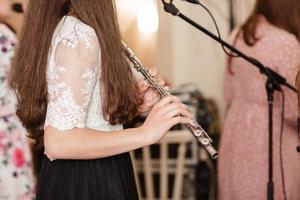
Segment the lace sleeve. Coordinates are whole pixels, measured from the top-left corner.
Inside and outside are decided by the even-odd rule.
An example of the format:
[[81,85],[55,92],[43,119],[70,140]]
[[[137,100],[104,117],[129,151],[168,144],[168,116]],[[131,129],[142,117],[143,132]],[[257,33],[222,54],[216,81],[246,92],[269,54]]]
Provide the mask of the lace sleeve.
[[47,71],[48,87],[49,99],[45,126],[50,125],[60,130],[66,130],[74,128],[84,128],[90,101],[96,82],[99,77],[100,59],[100,50],[95,32],[92,34],[84,33],[76,34],[76,37],[70,38],[63,38],[59,40],[52,51]]

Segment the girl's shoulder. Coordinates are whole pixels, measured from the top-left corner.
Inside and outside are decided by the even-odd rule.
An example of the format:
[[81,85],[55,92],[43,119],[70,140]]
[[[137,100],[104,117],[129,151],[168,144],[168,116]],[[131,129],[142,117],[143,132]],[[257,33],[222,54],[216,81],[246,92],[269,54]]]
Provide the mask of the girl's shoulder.
[[68,46],[75,47],[80,43],[84,43],[88,46],[93,46],[93,41],[94,43],[96,39],[97,41],[97,36],[95,30],[90,26],[84,23],[78,19],[72,16],[64,16],[58,25],[56,31],[55,35],[57,35],[59,39],[66,43]]

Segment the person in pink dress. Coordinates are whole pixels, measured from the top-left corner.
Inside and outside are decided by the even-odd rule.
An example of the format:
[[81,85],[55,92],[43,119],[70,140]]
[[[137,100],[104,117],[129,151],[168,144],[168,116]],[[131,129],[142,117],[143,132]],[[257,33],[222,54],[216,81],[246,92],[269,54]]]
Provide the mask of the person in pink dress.
[[22,126],[15,113],[15,106],[16,100],[9,86],[9,72],[11,68],[11,63],[14,53],[15,47],[17,43],[16,31],[12,27],[14,26],[8,22],[13,13],[11,8],[13,1],[9,0],[0,0],[0,200],[31,200],[35,198],[35,182],[32,170],[32,163],[30,149],[26,137],[26,131]]
[[[226,117],[221,141],[218,171],[219,178],[218,182],[219,190],[218,196],[220,200],[260,200],[267,199],[268,167],[268,106],[265,85],[266,77],[260,74],[259,70],[241,58],[230,58],[225,73],[225,98],[229,104],[229,108]],[[245,24],[231,34],[234,46],[247,54],[259,60],[265,65],[284,76],[290,83],[294,84],[300,62],[300,1],[290,0],[257,0],[254,11]],[[300,200],[300,154],[295,150],[298,144],[297,129],[297,95],[286,88],[282,87],[285,94],[285,111],[282,149],[285,186],[287,199],[292,200]],[[274,200],[284,200],[284,195],[280,159],[280,148],[281,108],[282,102],[281,93],[275,91],[274,100],[273,134]]]

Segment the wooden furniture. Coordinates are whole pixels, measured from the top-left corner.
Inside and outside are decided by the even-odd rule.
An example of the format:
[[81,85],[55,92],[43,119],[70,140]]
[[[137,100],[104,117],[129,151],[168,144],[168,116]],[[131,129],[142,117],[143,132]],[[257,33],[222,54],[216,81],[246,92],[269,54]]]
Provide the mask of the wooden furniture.
[[[144,199],[149,200],[156,200],[154,199],[166,200],[170,199],[175,200],[183,200],[182,196],[184,175],[186,175],[188,171],[188,166],[195,166],[197,162],[197,145],[196,141],[192,135],[188,130],[181,130],[179,131],[170,131],[167,135],[163,140],[159,142],[159,158],[153,158],[151,155],[150,147],[146,147],[142,149],[142,158],[138,159],[135,157],[133,152],[131,152],[132,161],[135,169],[135,173],[140,197],[143,199],[141,193],[141,187],[139,186],[144,185],[145,195]],[[171,144],[176,144],[178,145],[176,158],[170,158],[168,154],[168,146]],[[159,175],[159,198],[155,198],[155,190],[153,177],[154,173]],[[173,186],[169,186],[168,176],[173,174],[174,176]],[[187,147],[189,145],[192,157],[186,158]],[[137,178],[139,174],[143,174],[144,179],[144,183],[141,184],[141,179]],[[168,194],[169,188],[173,188],[172,193],[170,198]]]

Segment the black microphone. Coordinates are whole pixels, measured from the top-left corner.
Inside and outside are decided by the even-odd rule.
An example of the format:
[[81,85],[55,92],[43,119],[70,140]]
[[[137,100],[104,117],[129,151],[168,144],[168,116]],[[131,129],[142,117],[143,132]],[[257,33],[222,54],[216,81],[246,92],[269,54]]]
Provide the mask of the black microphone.
[[21,3],[14,3],[12,6],[12,10],[18,13],[23,13],[24,11]]
[[181,0],[184,1],[194,4],[199,4],[201,2],[198,0]]

